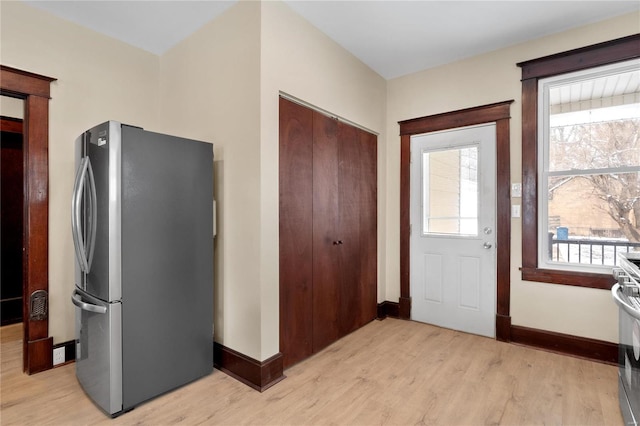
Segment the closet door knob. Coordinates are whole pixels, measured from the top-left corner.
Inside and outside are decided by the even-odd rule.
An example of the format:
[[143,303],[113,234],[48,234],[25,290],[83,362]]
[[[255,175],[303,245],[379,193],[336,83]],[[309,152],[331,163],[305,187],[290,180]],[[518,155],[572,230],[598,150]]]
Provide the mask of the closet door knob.
[[342,240],[338,240],[337,244],[338,243],[340,245],[344,244],[343,243],[343,241]]

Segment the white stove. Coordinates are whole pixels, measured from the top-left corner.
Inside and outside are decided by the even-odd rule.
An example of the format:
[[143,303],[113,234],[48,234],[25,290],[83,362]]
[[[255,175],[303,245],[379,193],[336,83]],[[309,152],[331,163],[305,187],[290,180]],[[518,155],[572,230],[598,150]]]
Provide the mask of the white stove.
[[640,421],[640,253],[621,253],[619,263],[620,268],[615,268],[613,274],[618,282],[611,289],[614,300],[620,308],[619,313],[619,399],[621,411],[626,425],[637,425]]

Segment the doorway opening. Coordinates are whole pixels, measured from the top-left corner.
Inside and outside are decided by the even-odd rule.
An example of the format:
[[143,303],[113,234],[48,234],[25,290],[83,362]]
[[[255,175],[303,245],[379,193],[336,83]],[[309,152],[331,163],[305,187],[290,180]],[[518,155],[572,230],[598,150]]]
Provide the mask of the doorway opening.
[[0,170],[1,174],[0,181],[0,205],[1,213],[0,224],[1,248],[0,307],[1,326],[21,323],[23,316],[23,270],[22,266],[23,228],[23,183],[24,179],[23,164],[23,121],[24,103],[22,99],[1,96],[0,101],[3,114],[0,118]]
[[400,284],[399,317],[409,320],[411,316],[410,260],[411,252],[410,246],[411,224],[410,212],[411,196],[410,192],[411,150],[411,137],[415,135],[489,123],[495,123],[496,141],[496,224],[495,236],[496,250],[496,295],[495,328],[496,339],[503,341],[510,341],[511,320],[510,313],[510,241],[511,235],[510,198],[510,139],[509,134],[510,106],[513,100],[418,118],[400,121],[401,149],[400,210]]

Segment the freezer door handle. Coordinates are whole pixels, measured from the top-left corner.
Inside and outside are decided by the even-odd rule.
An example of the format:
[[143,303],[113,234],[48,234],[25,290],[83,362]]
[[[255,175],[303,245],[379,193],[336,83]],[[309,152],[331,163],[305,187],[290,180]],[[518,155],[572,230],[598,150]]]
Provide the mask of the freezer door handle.
[[[83,158],[77,173],[74,185],[72,199],[72,235],[77,259],[83,272],[88,273],[92,262],[95,245],[97,222],[97,200],[94,176],[89,158],[88,156]],[[87,240],[89,247],[85,247],[85,242],[83,237],[81,224],[82,220],[82,198],[86,183],[89,182],[89,194],[87,207],[89,211],[87,229]]]
[[96,313],[103,314],[107,313],[107,308],[104,306],[97,305],[85,302],[82,301],[82,296],[75,289],[72,295],[72,303],[76,306],[83,310]]
[[620,296],[619,292],[621,291],[621,287],[619,284],[615,284],[611,289],[612,296],[616,304],[622,309],[634,318],[640,320],[640,312],[632,306],[624,301]]

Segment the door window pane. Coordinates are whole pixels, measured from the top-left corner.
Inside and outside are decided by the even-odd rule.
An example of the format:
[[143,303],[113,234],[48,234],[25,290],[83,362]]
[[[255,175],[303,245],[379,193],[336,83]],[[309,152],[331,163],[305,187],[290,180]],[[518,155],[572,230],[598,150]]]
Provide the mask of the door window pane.
[[440,234],[469,235],[476,236],[478,228],[478,146],[435,151],[426,151],[422,153],[423,217],[423,234]]

